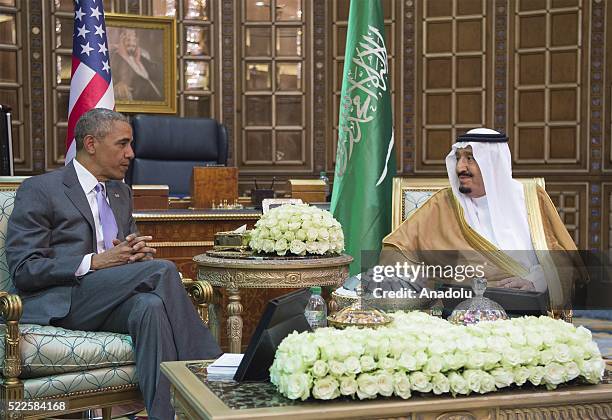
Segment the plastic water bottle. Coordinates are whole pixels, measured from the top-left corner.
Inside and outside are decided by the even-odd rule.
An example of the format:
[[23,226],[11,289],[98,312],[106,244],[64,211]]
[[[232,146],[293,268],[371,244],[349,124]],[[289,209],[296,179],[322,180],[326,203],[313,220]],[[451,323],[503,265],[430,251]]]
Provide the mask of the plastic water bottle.
[[324,181],[325,185],[324,189],[325,193],[325,199],[326,201],[330,201],[330,196],[331,196],[330,192],[330,188],[329,179],[327,176],[325,171],[321,171],[320,173],[320,177],[319,179]]
[[310,287],[311,295],[305,309],[305,317],[313,330],[318,328],[327,326],[327,309],[325,301],[321,296],[321,286]]

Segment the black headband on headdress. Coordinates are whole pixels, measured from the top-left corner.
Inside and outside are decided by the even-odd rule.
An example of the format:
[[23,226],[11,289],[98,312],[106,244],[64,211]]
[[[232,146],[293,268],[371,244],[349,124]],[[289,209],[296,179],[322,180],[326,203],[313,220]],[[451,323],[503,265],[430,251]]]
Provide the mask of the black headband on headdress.
[[485,134],[467,133],[457,137],[456,142],[478,142],[495,143],[508,142],[508,137],[504,134]]

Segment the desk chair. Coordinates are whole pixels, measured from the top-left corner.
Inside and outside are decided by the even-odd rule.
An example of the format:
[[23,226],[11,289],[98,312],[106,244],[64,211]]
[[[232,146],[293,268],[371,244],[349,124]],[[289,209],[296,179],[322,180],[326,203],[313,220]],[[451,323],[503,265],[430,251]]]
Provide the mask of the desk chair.
[[142,114],[132,117],[133,136],[134,140],[133,145],[135,156],[126,175],[126,181],[129,185],[142,184],[168,185],[170,196],[184,197],[190,194],[190,183],[193,166],[226,165],[228,154],[228,137],[226,127],[213,119],[199,118],[184,118],[167,116],[147,115]]

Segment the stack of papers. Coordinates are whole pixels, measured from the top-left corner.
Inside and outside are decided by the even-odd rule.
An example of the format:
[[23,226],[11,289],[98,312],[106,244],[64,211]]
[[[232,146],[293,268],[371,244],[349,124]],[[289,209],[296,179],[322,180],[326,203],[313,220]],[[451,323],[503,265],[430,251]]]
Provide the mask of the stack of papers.
[[207,378],[210,380],[232,380],[241,362],[244,355],[242,354],[225,353],[214,362],[207,367]]

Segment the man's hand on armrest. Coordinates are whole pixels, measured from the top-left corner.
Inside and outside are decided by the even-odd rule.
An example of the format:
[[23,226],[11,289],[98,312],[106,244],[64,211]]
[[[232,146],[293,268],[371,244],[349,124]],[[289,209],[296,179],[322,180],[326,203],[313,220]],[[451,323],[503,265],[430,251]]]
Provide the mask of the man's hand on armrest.
[[152,236],[138,236],[135,234],[129,234],[123,242],[117,239],[113,240],[114,247],[99,254],[93,254],[91,262],[91,269],[96,270],[131,263],[142,260],[148,260],[152,259],[156,252],[155,248],[147,246],[146,241],[152,241]]

